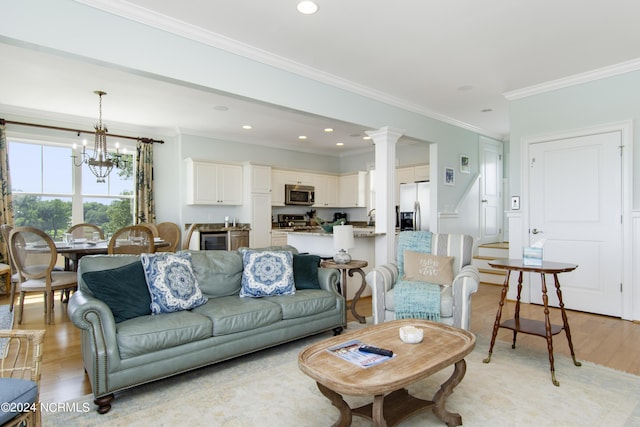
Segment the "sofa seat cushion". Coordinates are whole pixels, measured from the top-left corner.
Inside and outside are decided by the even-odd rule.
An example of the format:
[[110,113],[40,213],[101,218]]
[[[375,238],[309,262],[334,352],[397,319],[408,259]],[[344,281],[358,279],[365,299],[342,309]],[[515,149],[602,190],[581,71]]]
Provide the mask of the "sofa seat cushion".
[[238,296],[227,296],[229,297],[212,298],[205,304],[193,310],[193,312],[210,318],[213,322],[213,336],[218,336],[236,333],[254,329],[266,326],[281,320],[282,315],[280,306],[268,301],[264,298],[260,299],[250,298],[241,298]]
[[[453,303],[452,286],[443,287],[441,286],[442,291],[441,294],[441,301],[440,305],[441,309],[440,318],[448,318],[453,316]],[[393,288],[385,293],[385,308],[386,310],[395,312],[395,305]]]
[[124,359],[165,349],[191,342],[212,337],[213,325],[209,318],[187,311],[180,311],[171,313],[143,316],[135,318],[116,324],[117,340],[121,358]]
[[325,290],[307,289],[303,290],[298,290],[295,295],[289,295],[269,297],[265,297],[266,300],[280,306],[282,311],[282,316],[283,320],[305,317],[329,311],[335,308],[336,304],[336,295]]
[[[8,408],[19,407],[24,407],[23,404],[35,403],[38,393],[38,389],[37,385],[34,381],[17,378],[0,378],[0,402],[7,404]],[[19,415],[19,412],[11,412],[4,410],[0,412],[0,425],[4,425],[8,421]],[[13,404],[20,404],[18,405],[11,405]]]

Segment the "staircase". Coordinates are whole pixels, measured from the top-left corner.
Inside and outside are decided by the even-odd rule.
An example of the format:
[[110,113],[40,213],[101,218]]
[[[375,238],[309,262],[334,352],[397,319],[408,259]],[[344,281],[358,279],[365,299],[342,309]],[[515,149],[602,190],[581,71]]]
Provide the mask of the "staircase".
[[481,283],[497,285],[503,285],[506,275],[506,271],[492,268],[488,264],[490,261],[498,259],[507,259],[509,254],[509,246],[508,242],[499,242],[495,243],[483,244],[478,246],[478,253],[473,257],[472,264],[478,268],[480,275],[480,279]]

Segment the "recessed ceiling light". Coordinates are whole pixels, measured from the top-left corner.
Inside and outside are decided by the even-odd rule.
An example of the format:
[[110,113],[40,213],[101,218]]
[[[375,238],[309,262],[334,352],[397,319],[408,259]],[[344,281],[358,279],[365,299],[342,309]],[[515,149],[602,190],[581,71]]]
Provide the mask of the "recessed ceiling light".
[[308,0],[303,0],[305,1],[300,1],[297,6],[297,10],[301,13],[307,15],[313,14],[317,12],[319,8],[317,4],[315,2]]
[[328,132],[332,132],[335,130],[332,128],[326,128],[325,127],[324,132],[330,133]]
[[336,143],[336,146],[344,146],[344,143],[340,142]]
[[252,129],[252,126],[250,125],[243,125],[242,128],[246,130],[248,130]]
[[307,138],[307,136],[303,135],[298,136],[298,139],[301,140],[306,140]]
[[372,138],[369,136],[365,136],[361,139],[365,140],[369,140]]

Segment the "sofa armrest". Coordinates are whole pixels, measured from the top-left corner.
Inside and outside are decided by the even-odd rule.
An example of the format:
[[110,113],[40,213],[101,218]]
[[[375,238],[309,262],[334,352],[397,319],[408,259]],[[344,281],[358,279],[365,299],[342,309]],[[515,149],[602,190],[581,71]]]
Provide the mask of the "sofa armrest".
[[[100,370],[104,371],[102,378],[106,378],[106,373],[110,372],[119,367],[120,359],[116,337],[116,324],[111,310],[105,303],[85,292],[78,290],[69,299],[67,311],[72,323],[82,331],[82,353],[88,375],[95,375],[96,371]],[[88,352],[92,354],[84,354]]]
[[477,292],[480,282],[478,269],[472,265],[465,265],[454,279],[452,284],[453,302],[453,309],[454,321],[453,326],[469,330],[471,311],[471,297],[473,293]]
[[395,263],[389,263],[372,269],[366,276],[366,282],[371,286],[372,292],[372,307],[373,323],[378,324],[384,322],[385,316],[385,294],[393,287],[397,280],[398,276],[398,269]]
[[318,268],[318,277],[321,289],[329,291],[341,296],[340,292],[338,290],[338,284],[340,279],[340,275],[339,270],[328,268]]

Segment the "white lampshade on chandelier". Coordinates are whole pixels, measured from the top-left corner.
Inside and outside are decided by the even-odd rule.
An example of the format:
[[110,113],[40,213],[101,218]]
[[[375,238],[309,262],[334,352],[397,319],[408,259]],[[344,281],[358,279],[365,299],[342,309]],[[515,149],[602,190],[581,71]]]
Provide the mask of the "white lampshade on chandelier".
[[353,225],[340,225],[333,227],[333,239],[334,249],[337,249],[339,252],[335,254],[333,258],[335,263],[342,264],[347,264],[351,261],[351,257],[347,250],[355,247],[354,240]]
[[127,163],[122,154],[120,154],[118,144],[116,144],[116,153],[108,153],[106,137],[108,130],[102,123],[102,96],[107,94],[103,91],[94,91],[99,97],[99,122],[94,126],[95,130],[95,141],[94,150],[91,156],[87,155],[86,150],[86,143],[83,144],[80,163],[76,162],[77,157],[74,153],[73,158],[75,166],[79,167],[83,164],[87,164],[92,173],[96,176],[98,183],[105,183],[107,177],[115,166],[116,168],[123,169],[127,167]]

